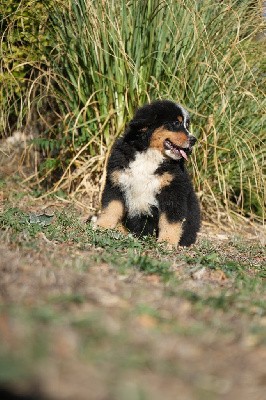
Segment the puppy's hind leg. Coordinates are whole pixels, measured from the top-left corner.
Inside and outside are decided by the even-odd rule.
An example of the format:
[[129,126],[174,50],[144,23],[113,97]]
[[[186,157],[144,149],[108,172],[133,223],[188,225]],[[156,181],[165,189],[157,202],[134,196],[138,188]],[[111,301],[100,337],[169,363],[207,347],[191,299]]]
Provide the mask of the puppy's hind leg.
[[193,190],[190,194],[188,201],[188,207],[186,220],[184,223],[183,228],[183,232],[179,242],[180,247],[181,246],[189,246],[195,243],[196,242],[197,234],[200,229],[201,223],[201,214],[200,209],[199,202]]

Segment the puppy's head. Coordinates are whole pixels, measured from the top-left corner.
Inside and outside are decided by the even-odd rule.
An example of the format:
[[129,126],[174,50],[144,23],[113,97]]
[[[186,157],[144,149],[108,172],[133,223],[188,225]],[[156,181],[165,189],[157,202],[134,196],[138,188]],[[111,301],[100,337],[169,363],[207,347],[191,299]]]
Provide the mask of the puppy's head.
[[174,159],[174,160],[187,159],[189,154],[191,154],[192,148],[197,139],[189,133],[190,118],[188,112],[180,105],[167,100],[160,100],[152,103],[148,104],[137,110],[136,114],[130,123],[130,128],[135,131],[138,137],[146,137],[149,142],[149,147],[157,149],[165,156]]

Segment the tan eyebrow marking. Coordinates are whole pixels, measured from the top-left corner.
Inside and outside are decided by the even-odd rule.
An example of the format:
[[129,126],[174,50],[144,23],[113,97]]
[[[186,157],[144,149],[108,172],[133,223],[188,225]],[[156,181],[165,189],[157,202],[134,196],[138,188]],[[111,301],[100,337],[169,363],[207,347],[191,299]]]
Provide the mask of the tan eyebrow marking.
[[183,120],[182,116],[178,116],[177,119],[181,124],[183,121]]

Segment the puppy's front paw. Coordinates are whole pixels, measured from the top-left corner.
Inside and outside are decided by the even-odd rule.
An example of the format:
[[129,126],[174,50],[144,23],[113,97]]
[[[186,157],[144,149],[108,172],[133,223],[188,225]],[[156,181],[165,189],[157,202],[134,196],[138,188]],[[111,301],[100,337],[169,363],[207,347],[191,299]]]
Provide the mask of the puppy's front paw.
[[97,224],[98,218],[96,215],[93,215],[90,220],[89,222],[90,222],[93,229],[96,229],[97,228]]
[[177,248],[177,244],[175,243],[171,243],[166,240],[161,240],[159,238],[157,242],[164,245],[164,247],[168,250],[175,250]]
[[167,250],[174,250],[178,247],[176,246],[178,245],[170,243],[166,243],[165,246]]

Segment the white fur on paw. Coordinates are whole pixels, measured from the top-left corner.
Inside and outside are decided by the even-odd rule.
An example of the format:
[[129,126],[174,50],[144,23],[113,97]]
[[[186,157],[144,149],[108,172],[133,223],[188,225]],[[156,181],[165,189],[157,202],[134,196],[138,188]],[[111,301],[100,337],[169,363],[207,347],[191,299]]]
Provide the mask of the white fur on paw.
[[90,221],[92,228],[96,229],[97,227],[97,222],[98,218],[95,214],[94,217],[93,215]]
[[177,246],[176,244],[168,243],[166,243],[165,246],[167,250],[175,250]]

